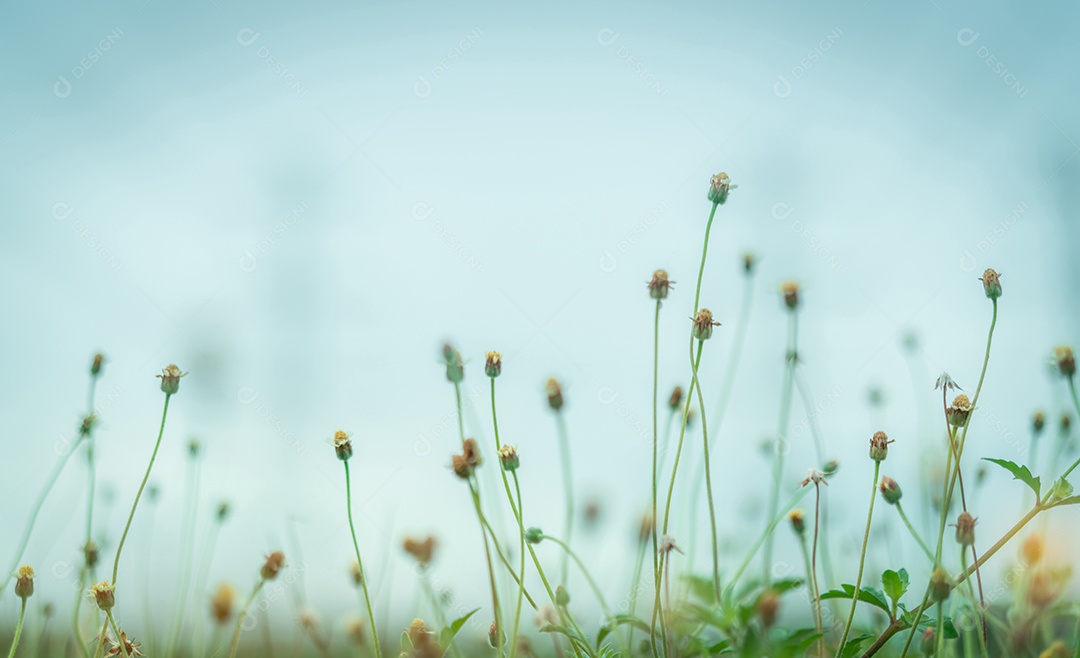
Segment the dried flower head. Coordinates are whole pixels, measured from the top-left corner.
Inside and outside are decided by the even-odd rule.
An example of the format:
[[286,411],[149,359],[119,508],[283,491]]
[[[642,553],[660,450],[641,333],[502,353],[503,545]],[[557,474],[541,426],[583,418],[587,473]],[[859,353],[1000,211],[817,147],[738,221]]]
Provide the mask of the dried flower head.
[[783,298],[784,303],[788,309],[793,311],[797,309],[800,301],[800,286],[796,281],[790,280],[782,283],[780,288]]
[[304,630],[309,632],[316,631],[319,626],[319,621],[314,611],[309,608],[303,608],[297,613],[297,617],[299,624]]
[[987,298],[994,300],[998,299],[1002,294],[1002,290],[1000,282],[1000,274],[994,270],[987,268],[980,279],[983,283],[985,293]]
[[135,642],[133,638],[129,640],[127,634],[121,630],[119,639],[107,638],[112,646],[104,654],[105,658],[116,656],[144,656],[139,650],[141,643]]
[[504,444],[499,449],[498,454],[501,466],[504,471],[512,472],[518,469],[520,462],[518,452],[516,447],[508,444]]
[[882,431],[877,431],[870,440],[870,458],[876,462],[880,462],[886,459],[888,452],[888,445],[894,441],[888,439],[887,435]]
[[713,315],[710,310],[706,308],[701,308],[693,319],[692,335],[696,340],[703,341],[709,339],[712,335],[714,327],[718,326],[722,323],[713,320]]
[[469,464],[464,455],[460,454],[453,454],[451,460],[451,466],[454,473],[461,479],[467,479],[471,477],[473,469]]
[[891,478],[886,476],[881,479],[879,486],[880,492],[887,503],[895,505],[900,502],[902,495],[902,491],[897,482]]
[[739,186],[734,186],[730,184],[730,177],[724,171],[711,176],[708,197],[709,201],[716,205],[721,205],[725,203],[731,190],[735,189]]
[[285,563],[285,557],[282,551],[275,551],[266,557],[265,562],[260,571],[260,577],[264,580],[274,580],[279,574]]
[[33,595],[34,591],[34,580],[35,574],[33,568],[26,564],[18,569],[16,576],[15,595],[24,600]]
[[337,458],[342,461],[350,459],[353,454],[353,450],[350,435],[342,430],[337,430],[334,434],[332,441]]
[[800,536],[804,534],[805,530],[805,521],[803,509],[795,509],[788,513],[788,519],[791,524],[794,531]]
[[463,456],[470,467],[475,468],[480,466],[483,462],[478,444],[474,438],[467,438],[463,443]]
[[943,372],[937,379],[935,383],[934,390],[940,389],[947,390],[953,389],[960,390],[964,390],[960,387],[959,387],[947,372]]
[[446,377],[448,381],[456,384],[463,381],[464,374],[462,357],[458,351],[449,344],[444,344],[443,349],[443,355],[446,367]]
[[1036,411],[1033,416],[1032,423],[1033,432],[1037,434],[1041,433],[1045,426],[1046,417],[1044,411]]
[[969,513],[965,511],[959,515],[956,525],[956,540],[960,545],[965,547],[973,545],[975,541],[975,535],[974,530],[977,520]]
[[104,358],[103,354],[97,352],[93,357],[90,371],[91,375],[95,377],[99,375],[103,364]]
[[683,396],[683,389],[679,386],[675,386],[672,392],[668,402],[669,407],[673,412],[678,410]]
[[946,410],[946,417],[949,425],[958,428],[962,428],[968,425],[973,407],[968,397],[964,394],[959,394],[954,399],[952,403]]
[[85,565],[88,569],[93,569],[97,564],[99,556],[99,550],[97,545],[92,539],[88,539],[83,548]]
[[403,544],[403,548],[406,553],[414,557],[420,565],[427,566],[432,560],[433,552],[436,542],[433,536],[428,536],[422,540],[418,540],[411,538],[406,538]]
[[491,351],[486,354],[485,367],[485,373],[488,377],[493,378],[498,377],[501,373],[502,364],[501,359],[501,354],[496,351]]
[[828,482],[826,481],[824,472],[816,468],[812,467],[807,470],[806,477],[800,482],[800,487],[804,487],[812,483],[816,486],[823,483],[828,487]]
[[115,588],[107,581],[102,581],[92,586],[89,591],[99,609],[105,611],[111,610],[115,604]]
[[365,644],[364,623],[363,617],[351,617],[346,622],[346,635],[351,642],[359,646]]
[[659,547],[659,553],[666,555],[673,551],[683,554],[683,551],[677,545],[673,536],[669,535],[663,535]]
[[177,393],[179,385],[180,379],[189,373],[181,372],[180,368],[174,364],[171,364],[162,370],[162,374],[157,376],[161,381],[161,390],[167,395],[173,395]]
[[412,644],[412,649],[411,658],[440,658],[444,653],[442,648],[435,639],[435,633],[428,631],[425,626],[423,621],[419,619],[415,619],[406,631]]
[[759,596],[756,607],[756,612],[764,628],[768,629],[772,627],[776,620],[780,605],[780,597],[776,590],[770,588],[766,590]]
[[545,385],[545,391],[547,395],[549,407],[553,410],[558,411],[562,409],[564,402],[560,384],[555,378],[549,378]]
[[1042,610],[1048,607],[1060,598],[1067,587],[1071,574],[1071,568],[1067,566],[1061,567],[1051,567],[1043,563],[1034,569],[1029,583],[1026,597],[1029,604],[1038,610]]
[[651,298],[659,301],[667,298],[670,290],[673,286],[675,282],[670,280],[667,270],[659,269],[654,272],[652,279],[648,283],[648,289]]
[[1074,376],[1076,372],[1076,363],[1073,351],[1071,346],[1061,345],[1054,348],[1053,352],[1055,361],[1060,373],[1065,377],[1070,378]]
[[231,619],[236,596],[236,590],[227,583],[222,583],[215,591],[210,601],[211,615],[216,623],[223,625]]

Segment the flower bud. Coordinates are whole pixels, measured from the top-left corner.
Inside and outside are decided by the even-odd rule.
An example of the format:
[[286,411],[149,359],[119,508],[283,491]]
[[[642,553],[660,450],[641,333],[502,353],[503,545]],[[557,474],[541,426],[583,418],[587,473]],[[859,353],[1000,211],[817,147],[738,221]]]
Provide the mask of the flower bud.
[[925,656],[929,657],[934,655],[936,650],[936,630],[932,627],[928,627],[923,634],[920,641],[920,652]]
[[342,430],[337,430],[334,435],[333,444],[337,458],[342,461],[347,461],[353,454],[351,440],[348,434]]
[[772,627],[776,620],[780,605],[780,598],[776,591],[772,589],[768,589],[761,594],[757,602],[756,608],[756,612],[764,628],[768,629]]
[[485,373],[488,377],[493,378],[498,377],[501,373],[502,364],[501,359],[501,354],[496,351],[491,351],[486,354],[485,369]]
[[279,574],[285,563],[285,557],[281,551],[275,551],[269,555],[260,571],[260,577],[264,580],[274,580]]
[[883,461],[887,458],[888,450],[888,444],[892,443],[883,431],[878,431],[873,436],[870,442],[870,458],[877,462]]
[[800,287],[798,283],[794,281],[787,281],[781,284],[781,291],[784,302],[788,309],[793,311],[797,309],[800,299]]
[[219,522],[223,522],[227,517],[230,510],[229,502],[224,502],[219,503],[216,514],[216,517]]
[[34,578],[35,576],[33,568],[29,566],[21,566],[17,573],[17,578],[15,586],[15,595],[24,600],[33,595],[34,591]]
[[553,378],[549,378],[546,383],[545,388],[548,400],[549,407],[555,411],[560,411],[564,404],[561,387],[558,381]]
[[542,541],[544,534],[540,528],[536,527],[529,527],[525,533],[525,539],[528,543],[533,545],[538,544]]
[[424,540],[420,541],[410,538],[405,539],[403,545],[404,551],[414,557],[420,565],[426,565],[431,562],[434,548],[436,543],[434,537],[428,535]]
[[222,583],[217,589],[211,599],[211,615],[218,624],[226,624],[232,616],[234,603],[236,594],[235,589],[226,583]]
[[1033,416],[1032,423],[1033,433],[1037,435],[1041,433],[1045,426],[1046,417],[1044,412],[1040,410],[1035,412]]
[[570,595],[563,585],[558,585],[555,592],[555,597],[556,605],[563,607],[569,604],[570,600]]
[[92,539],[88,539],[83,548],[85,562],[85,566],[89,569],[93,569],[96,565],[98,561],[99,551],[98,547]]
[[1071,416],[1067,413],[1063,413],[1063,414],[1060,420],[1060,428],[1062,432],[1067,433],[1071,425]]
[[499,629],[496,622],[493,621],[489,627],[488,640],[489,645],[493,648],[497,648],[506,644],[506,634]]
[[99,376],[103,363],[104,358],[102,353],[96,353],[93,358],[91,367],[90,372],[93,377]]
[[163,370],[161,375],[156,376],[161,379],[161,390],[167,395],[172,395],[177,394],[179,385],[180,379],[188,373],[183,372],[174,364],[170,364]]
[[947,408],[946,413],[947,420],[950,425],[957,428],[962,428],[967,425],[973,408],[968,397],[963,394],[959,394],[954,399],[951,405]]
[[513,472],[519,467],[520,461],[516,447],[504,443],[499,450],[499,460],[504,471]]
[[456,454],[452,456],[451,466],[456,476],[462,479],[468,479],[471,475],[473,470],[467,461],[464,455]]
[[678,410],[682,399],[683,391],[680,386],[676,386],[672,392],[668,402],[669,407],[673,412]]
[[794,509],[788,514],[788,518],[794,530],[798,535],[802,536],[805,531],[805,522],[803,509]]
[[654,272],[652,279],[648,283],[648,289],[651,298],[659,301],[667,298],[669,291],[673,286],[675,282],[669,280],[669,276],[666,270],[659,269]]
[[951,591],[951,584],[947,573],[943,568],[939,567],[932,572],[930,579],[930,589],[931,601],[937,602],[946,600],[949,596]]
[[1054,359],[1058,367],[1060,373],[1065,377],[1070,378],[1074,376],[1076,372],[1076,362],[1072,348],[1068,346],[1062,345],[1054,348]]
[[708,195],[709,201],[716,205],[723,205],[727,200],[730,190],[738,187],[730,185],[730,178],[725,172],[721,172],[711,177]]
[[992,269],[986,269],[983,275],[980,279],[983,283],[985,293],[987,298],[994,300],[998,299],[1002,294],[1002,290],[1000,282],[1000,274]]
[[1020,555],[1025,564],[1029,565],[1033,565],[1039,562],[1044,552],[1044,543],[1042,535],[1034,533],[1027,537],[1021,545],[1020,550]]
[[749,252],[745,252],[742,257],[743,261],[744,272],[748,275],[752,273],[757,261],[756,257],[753,253]]
[[103,581],[94,585],[90,589],[90,594],[94,597],[96,604],[100,610],[107,611],[111,610],[115,604],[115,588],[107,581]]
[[693,319],[692,335],[696,340],[703,341],[712,337],[713,327],[720,326],[720,322],[714,321],[713,316],[710,310],[706,308],[701,308]]
[[448,381],[456,384],[462,382],[464,376],[463,361],[459,352],[449,344],[444,344],[443,349],[443,355],[446,367],[446,377]]
[[480,466],[483,462],[478,444],[474,438],[467,438],[463,443],[463,456],[470,467],[475,468]]
[[956,527],[956,539],[959,544],[964,547],[970,546],[974,544],[975,538],[974,529],[976,521],[971,514],[965,511],[960,514],[957,520]]
[[833,475],[838,472],[839,466],[838,460],[828,460],[822,467],[823,475],[829,476]]
[[893,479],[887,476],[882,478],[879,487],[880,492],[887,503],[895,505],[900,502],[902,495],[902,491],[897,482]]
[[97,415],[92,412],[83,418],[79,431],[81,436],[88,436],[92,431],[98,420]]

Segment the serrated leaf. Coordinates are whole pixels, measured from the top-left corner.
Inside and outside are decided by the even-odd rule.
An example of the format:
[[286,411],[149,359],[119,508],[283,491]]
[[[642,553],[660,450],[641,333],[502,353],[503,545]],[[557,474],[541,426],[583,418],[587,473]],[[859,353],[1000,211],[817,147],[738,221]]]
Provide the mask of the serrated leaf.
[[[878,607],[891,617],[891,610],[883,595],[874,588],[864,587],[860,589],[858,600]],[[851,600],[854,595],[854,586],[850,584],[841,584],[842,590],[831,590],[820,595],[819,599],[832,599],[837,598]]]
[[892,570],[885,570],[882,574],[881,580],[884,592],[894,606],[897,605],[906,590],[906,584],[903,582],[899,573]]
[[849,640],[845,645],[840,654],[841,658],[852,658],[860,653],[862,644],[874,637],[873,635],[867,634],[863,634]]
[[1041,495],[1041,482],[1039,477],[1033,476],[1028,467],[1006,460],[990,458],[982,458],[985,460],[1000,466],[1011,473],[1015,479],[1023,482],[1033,490],[1038,500]]
[[447,627],[442,629],[439,636],[440,644],[444,647],[449,647],[456,636],[467,622],[480,608],[476,608],[455,620]]

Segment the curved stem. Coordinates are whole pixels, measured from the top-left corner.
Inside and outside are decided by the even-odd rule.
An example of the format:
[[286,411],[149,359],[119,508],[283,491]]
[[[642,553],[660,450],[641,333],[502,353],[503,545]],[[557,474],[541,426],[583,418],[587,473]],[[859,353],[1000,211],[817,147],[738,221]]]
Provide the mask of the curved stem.
[[899,501],[895,505],[895,506],[903,522],[911,534],[930,561],[932,565],[935,561],[934,555],[924,541],[910,522]]
[[792,496],[789,502],[771,521],[764,531],[759,537],[749,551],[724,590],[725,593],[731,593],[748,566],[777,525],[779,525],[786,516],[811,489],[804,487]]
[[347,460],[343,460],[345,471],[347,498],[347,508],[350,530],[358,565],[359,573],[373,639],[375,656],[381,657],[381,653],[373,607],[372,607],[369,593],[368,580],[364,572],[353,517],[351,499],[351,485],[349,465]]
[[704,454],[704,468],[709,511],[713,562],[713,578],[714,592],[718,605],[720,602],[719,551],[718,546],[715,509],[712,488],[709,443],[704,400],[698,374],[701,352],[704,341],[699,340],[697,358],[692,361],[693,375],[693,381],[696,385],[702,429]]
[[543,535],[542,539],[550,540],[560,546],[570,558],[572,558],[584,575],[597,598],[604,613],[611,617],[611,610],[607,604],[602,592],[590,574],[586,566],[575,552],[564,542],[550,535]]
[[193,561],[195,551],[194,547],[195,535],[194,526],[197,509],[199,486],[199,462],[197,454],[193,451],[189,453],[188,482],[186,486],[186,501],[187,505],[181,527],[181,536],[185,543],[180,574],[179,592],[177,602],[177,611],[165,654],[165,658],[172,658],[184,621],[187,609],[188,593],[191,582],[191,572],[194,567]]
[[523,523],[522,517],[523,513],[523,507],[522,498],[519,485],[515,477],[515,488],[517,499],[517,507],[516,516],[519,527],[519,549],[520,565],[519,588],[514,617],[511,653],[511,658],[516,655],[517,647],[517,639],[519,628],[523,597],[525,590],[524,584],[525,570],[525,543]]
[[[773,457],[773,487],[770,495],[769,518],[776,517],[780,486],[783,476],[783,463],[786,450],[783,444],[790,418],[797,359],[797,310],[789,310],[788,348],[786,355],[786,366],[778,419],[778,426]],[[767,535],[763,556],[764,583],[767,585],[771,580],[770,569],[772,558],[772,535]]]
[[[573,526],[575,505],[574,501],[570,451],[567,429],[563,413],[560,409],[556,414],[556,421],[558,428],[558,435],[563,474],[565,497],[565,517],[564,533],[567,543],[571,541]],[[566,584],[568,573],[568,558],[564,556],[561,575],[562,584]]]
[[260,579],[245,603],[241,611],[238,615],[229,651],[228,658],[235,658],[238,648],[243,621],[248,613],[250,606],[265,583],[265,579]]
[[158,436],[148,465],[130,512],[115,555],[112,573],[112,586],[116,586],[118,567],[122,551],[133,520],[134,515],[146,485],[160,446],[164,430],[171,394],[166,394]]
[[110,625],[112,629],[120,650],[120,654],[125,658],[131,658],[127,649],[125,638],[121,633],[110,610],[105,612],[108,624]]
[[22,598],[19,618],[18,620],[8,658],[14,658],[18,645],[25,617],[26,605],[27,598]]
[[837,656],[841,654],[850,632],[858,602],[870,530],[874,506],[877,496],[877,489],[880,466],[880,461],[875,460],[875,465],[873,483],[871,491],[871,497],[860,557],[857,577],[854,587],[851,609],[838,649]]
[[[470,492],[481,528],[482,537],[488,569],[492,599],[494,617],[496,629],[496,638],[504,632],[502,623],[493,563],[483,516],[480,503],[478,482],[475,475],[468,480]],[[503,656],[503,648],[502,643],[497,643],[496,651],[499,656]]]

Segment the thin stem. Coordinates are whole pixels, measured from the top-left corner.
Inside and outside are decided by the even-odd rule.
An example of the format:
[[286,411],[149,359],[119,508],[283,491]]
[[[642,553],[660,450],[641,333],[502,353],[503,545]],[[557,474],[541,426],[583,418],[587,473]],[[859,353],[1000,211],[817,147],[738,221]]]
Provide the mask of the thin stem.
[[[790,417],[797,359],[797,310],[789,310],[788,348],[786,355],[785,374],[778,418],[778,426],[774,448],[773,486],[771,491],[768,518],[775,518],[779,501],[780,484],[783,477],[783,466],[785,450],[783,444]],[[770,569],[772,557],[773,536],[767,535],[763,555],[764,582],[767,586],[771,580]]]
[[[223,520],[220,515],[216,515],[212,522],[206,538],[200,561],[199,573],[196,578],[196,587],[195,594],[197,602],[201,602],[206,593],[210,567],[213,557],[221,524]],[[204,634],[204,616],[199,614],[198,619],[196,638],[195,642],[199,657],[205,655]]]
[[107,616],[103,623],[99,636],[97,647],[95,651],[94,658],[100,658],[104,653],[104,649],[107,631],[108,631],[109,621]]
[[237,619],[232,639],[228,658],[235,658],[239,643],[243,622],[247,615],[250,606],[266,582],[261,577],[245,603]]
[[353,517],[351,499],[351,485],[349,465],[347,460],[343,460],[345,473],[347,496],[347,508],[349,524],[361,581],[361,587],[363,592],[374,644],[375,657],[381,657],[381,653],[373,607],[370,598],[367,577],[364,572]]
[[[816,629],[819,633],[823,633],[823,623],[817,591],[816,578],[811,562],[811,556],[804,536],[801,533],[798,537],[800,549],[803,558],[807,579],[807,587],[809,591],[809,598]],[[819,638],[820,642],[823,646],[823,638]]]
[[[574,499],[569,440],[563,411],[559,410],[555,413],[557,426],[565,495],[565,514],[564,535],[569,544],[572,536],[575,506]],[[565,555],[562,563],[561,580],[564,585],[567,581],[569,564],[568,557]]]
[[811,489],[803,487],[793,495],[789,502],[771,521],[750,549],[723,592],[728,593],[732,592],[745,570],[761,548],[767,538],[786,516]]
[[[87,427],[87,457],[88,479],[86,523],[86,538],[84,544],[84,563],[80,570],[73,616],[73,623],[74,637],[84,658],[89,658],[87,644],[82,636],[79,621],[81,606],[83,598],[82,594],[87,582],[87,576],[92,574],[85,562],[85,550],[92,540],[93,518],[93,511],[96,486],[96,470],[94,460],[93,421]],[[97,374],[91,375],[87,402],[88,416],[93,415],[95,410],[95,399]]]
[[[973,606],[982,606],[982,600],[977,601],[975,597],[975,592],[970,580],[966,581],[968,598]],[[977,633],[982,658],[988,658],[986,637],[981,633]],[[966,570],[967,566],[967,554],[966,547],[961,546],[960,553],[962,570]],[[965,652],[967,652],[967,646],[970,642],[970,630],[968,630],[969,635],[965,640]]]
[[[501,614],[495,577],[495,573],[482,511],[480,504],[478,479],[474,476],[468,480],[471,495],[480,524],[486,559],[488,568],[495,622],[497,633],[496,637],[503,632],[503,626],[501,622]],[[498,643],[497,653],[500,657],[504,654],[502,644]]]
[[[661,305],[661,301],[657,299],[654,317],[652,409],[653,439],[652,470],[651,492],[652,496],[652,511],[651,536],[654,580],[658,580],[659,568],[659,553],[657,528],[658,518],[657,502],[658,478],[658,395],[659,321]],[[658,652],[655,640],[657,615],[653,614],[651,625],[651,645],[653,650],[654,658],[658,656]],[[661,615],[661,630],[663,630],[663,620]],[[668,443],[665,439],[665,454]],[[633,631],[633,625],[631,625],[631,639]]]
[[520,565],[519,588],[514,617],[511,653],[511,658],[515,657],[517,650],[517,638],[519,630],[523,596],[525,591],[524,583],[525,573],[525,543],[523,523],[523,507],[522,498],[518,481],[515,475],[515,487],[517,502],[516,518],[518,522],[519,530],[519,549]]
[[704,465],[706,485],[706,493],[708,500],[712,546],[713,568],[713,585],[717,603],[720,601],[719,554],[717,535],[715,507],[713,498],[711,474],[709,444],[704,400],[698,374],[702,348],[704,341],[699,340],[696,359],[692,360],[693,380],[696,385],[702,429],[704,456]]
[[707,223],[703,243],[702,255],[700,264],[695,293],[693,314],[695,315],[699,309],[700,294],[704,271],[707,257],[710,233],[716,211],[719,204],[713,203]]
[[27,600],[24,596],[21,600],[20,614],[14,635],[8,658],[14,658],[18,645],[25,617],[26,605]]
[[160,446],[164,430],[171,394],[166,393],[162,416],[158,435],[152,455],[130,512],[115,555],[112,573],[112,584],[115,588],[117,579],[118,567],[122,551],[133,520],[134,515],[146,485]]
[[858,602],[864,566],[874,507],[877,496],[877,490],[880,467],[880,461],[875,460],[875,467],[869,508],[860,557],[857,577],[854,587],[851,609],[838,649],[837,656],[841,654],[850,632]]
[[[628,613],[630,617],[634,617],[636,613],[637,596],[639,592],[641,579],[641,572],[643,567],[645,554],[647,547],[647,543],[642,542],[635,565],[631,589],[629,594],[628,609]],[[633,623],[628,624],[627,646],[633,653],[633,638],[635,627]]]
[[[522,524],[520,510],[520,496],[516,504],[511,491],[505,469],[501,468],[501,460],[500,453],[502,446],[499,436],[495,390],[495,377],[490,377],[490,392],[492,416],[496,451],[495,455],[500,464],[499,471],[512,512],[519,525],[519,530]],[[521,608],[524,590],[524,532],[519,532],[521,545],[520,551],[521,567],[521,575],[518,581],[518,593],[513,632],[511,639],[510,657],[515,658],[517,650],[517,638]],[[496,541],[493,533],[492,540]],[[504,632],[500,627],[499,632]]]
[[611,617],[611,611],[605,600],[602,592],[590,574],[586,566],[575,552],[564,542],[555,537],[548,535],[542,535],[542,539],[550,540],[560,546],[570,558],[572,558],[584,575],[597,598],[605,614]]
[[817,625],[817,630],[822,633],[819,643],[819,652],[822,657],[826,654],[826,649],[823,625],[823,615],[821,607],[820,592],[817,576],[817,556],[819,536],[819,532],[821,525],[821,498],[820,483],[815,481],[815,524],[810,574],[812,578],[812,583]]
[[121,655],[125,658],[131,658],[127,649],[125,638],[121,633],[110,610],[106,612],[107,621],[112,628]]
[[180,581],[176,617],[169,639],[165,654],[166,658],[172,658],[176,643],[183,625],[187,607],[188,591],[191,581],[191,570],[193,569],[195,532],[194,527],[197,509],[199,486],[199,463],[197,452],[191,451],[189,455],[189,481],[186,486],[187,494],[187,506],[181,528],[181,534],[186,544],[183,548],[183,560],[180,572]]
[[899,501],[895,505],[895,506],[903,522],[932,564],[935,562],[934,556],[924,541],[910,522]]

